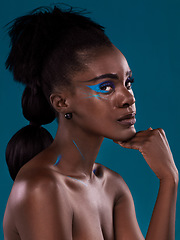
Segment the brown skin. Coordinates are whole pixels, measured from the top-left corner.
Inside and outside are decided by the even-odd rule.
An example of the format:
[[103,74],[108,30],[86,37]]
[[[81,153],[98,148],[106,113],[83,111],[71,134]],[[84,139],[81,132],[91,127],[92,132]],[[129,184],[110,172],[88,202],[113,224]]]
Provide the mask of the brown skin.
[[[4,219],[4,226],[5,240],[13,240],[17,239],[28,240],[67,240],[112,240],[117,239],[140,240],[144,239],[138,225],[132,196],[127,185],[119,174],[95,162],[100,147],[104,137],[112,139],[122,147],[136,149],[140,151],[148,164],[160,180],[160,188],[146,238],[146,240],[174,240],[175,217],[177,190],[179,176],[164,131],[160,129],[150,129],[136,133],[134,126],[125,126],[118,123],[117,119],[124,115],[136,110],[135,105],[135,100],[132,89],[125,86],[126,72],[130,70],[127,61],[121,52],[114,47],[98,49],[92,62],[87,63],[88,69],[75,74],[72,78],[72,85],[73,93],[67,89],[62,92],[58,88],[54,90],[50,98],[52,105],[59,113],[59,124],[56,136],[51,146],[39,154],[23,167],[20,171],[13,186],[8,202]],[[119,75],[119,80],[114,80],[115,90],[108,94],[100,94],[102,98],[85,98],[85,94],[97,94],[85,85],[93,85],[98,83],[84,82],[105,73],[115,73]],[[70,121],[64,118],[64,114],[69,112],[73,113],[73,117]],[[53,165],[60,154],[61,158],[59,165]],[[81,152],[81,154],[73,142],[74,140]],[[102,79],[97,82],[102,82],[108,79]]]

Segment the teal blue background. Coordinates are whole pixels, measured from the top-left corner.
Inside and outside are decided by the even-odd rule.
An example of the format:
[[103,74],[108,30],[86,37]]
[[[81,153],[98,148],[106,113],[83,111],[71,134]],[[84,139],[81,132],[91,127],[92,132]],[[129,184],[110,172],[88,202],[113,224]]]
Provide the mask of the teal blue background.
[[[180,80],[179,73],[180,67],[180,2],[177,0],[166,1],[152,0],[145,1],[141,0],[119,1],[121,0],[90,0],[88,1],[78,0],[63,1],[75,7],[88,8],[86,9],[91,12],[90,17],[106,27],[106,32],[112,41],[122,52],[125,56],[133,73],[135,80],[133,87],[136,99],[136,103],[137,113],[136,117],[137,121],[135,125],[137,131],[144,130],[150,127],[155,128],[164,128],[177,168],[180,170],[180,149],[179,144],[180,128],[179,124],[180,116],[180,102],[179,98]],[[0,239],[3,239],[2,222],[6,203],[13,183],[9,175],[5,161],[5,150],[7,143],[13,134],[28,123],[23,117],[21,109],[21,97],[24,86],[14,82],[11,74],[5,70],[4,63],[9,51],[9,40],[7,35],[2,27],[14,18],[20,16],[37,7],[53,3],[53,1],[43,0],[14,0],[1,1],[0,14]],[[125,149],[116,144],[111,140],[105,138],[96,161],[101,163],[122,175],[131,190],[134,200],[138,222],[144,237],[147,231],[153,209],[158,192],[159,182],[155,175],[149,167],[142,156],[137,150]],[[180,201],[178,192],[176,219],[176,240],[180,239]],[[45,127],[55,136],[57,125],[56,121]]]

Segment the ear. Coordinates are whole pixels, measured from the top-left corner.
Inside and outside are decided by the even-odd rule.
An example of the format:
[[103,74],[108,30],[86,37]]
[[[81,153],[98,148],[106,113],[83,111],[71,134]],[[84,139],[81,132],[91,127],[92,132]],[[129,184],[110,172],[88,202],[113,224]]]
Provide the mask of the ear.
[[56,111],[60,113],[60,112],[65,113],[69,110],[69,106],[68,101],[63,94],[57,93],[52,93],[50,96],[50,101],[53,107]]

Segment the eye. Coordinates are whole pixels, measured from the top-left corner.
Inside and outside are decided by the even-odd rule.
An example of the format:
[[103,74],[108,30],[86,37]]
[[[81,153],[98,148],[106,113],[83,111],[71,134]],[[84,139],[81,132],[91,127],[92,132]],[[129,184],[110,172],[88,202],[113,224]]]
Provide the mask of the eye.
[[125,84],[128,90],[130,90],[133,82],[134,82],[134,78],[132,77],[128,77]]
[[99,87],[101,91],[102,90],[104,92],[105,92],[109,93],[115,89],[115,87],[113,83],[114,82],[109,81],[101,83]]

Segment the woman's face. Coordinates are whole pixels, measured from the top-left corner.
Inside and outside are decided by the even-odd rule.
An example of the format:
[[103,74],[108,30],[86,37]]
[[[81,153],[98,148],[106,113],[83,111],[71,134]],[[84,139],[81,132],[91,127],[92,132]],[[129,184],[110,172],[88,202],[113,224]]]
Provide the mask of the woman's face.
[[[134,125],[125,125],[117,120],[126,115],[136,111],[134,94],[132,88],[131,89],[132,74],[128,64],[123,54],[114,46],[111,48],[105,48],[97,49],[96,53],[94,54],[93,61],[86,63],[87,69],[74,75],[72,81],[72,85],[74,92],[71,101],[71,106],[73,117],[73,121],[74,127],[79,127],[84,130],[96,135],[101,136],[115,140],[119,140],[124,141],[134,136],[136,132]],[[102,75],[106,75],[103,78]]]

